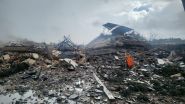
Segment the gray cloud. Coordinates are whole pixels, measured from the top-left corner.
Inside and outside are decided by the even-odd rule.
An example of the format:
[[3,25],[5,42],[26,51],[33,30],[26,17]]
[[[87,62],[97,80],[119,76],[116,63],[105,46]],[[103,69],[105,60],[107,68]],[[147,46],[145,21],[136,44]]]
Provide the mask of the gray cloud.
[[[152,32],[159,33],[163,35],[163,37],[167,37],[167,34],[181,34],[181,37],[185,33],[184,12],[180,0],[118,0],[0,0],[0,40],[13,40],[8,37],[12,36],[12,38],[17,37],[14,39],[21,38],[25,38],[36,41],[41,42],[39,41],[56,42],[62,40],[64,35],[70,35],[73,41],[77,43],[87,43],[97,36],[102,32],[102,24],[109,22],[117,23],[122,25],[131,27],[142,33],[148,33]],[[138,8],[138,11],[134,11],[134,8]],[[140,10],[144,7],[145,10]],[[144,11],[149,8],[149,11]]]
[[149,15],[143,18],[143,23],[140,24],[141,28],[137,28],[144,31],[153,32],[159,34],[159,37],[157,38],[174,37],[178,37],[185,38],[185,12],[183,10],[182,5],[180,0],[172,1],[163,8],[162,10],[158,11],[154,11],[148,14]]
[[135,12],[140,11],[144,11],[142,10],[149,12],[150,9],[152,5],[148,4],[147,5],[143,5],[139,7],[133,9],[133,11],[137,11]]

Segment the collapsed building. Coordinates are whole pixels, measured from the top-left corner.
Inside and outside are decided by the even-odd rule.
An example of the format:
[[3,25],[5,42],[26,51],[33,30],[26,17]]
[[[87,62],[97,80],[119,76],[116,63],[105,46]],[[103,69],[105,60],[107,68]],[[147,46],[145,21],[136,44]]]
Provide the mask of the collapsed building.
[[77,63],[84,63],[85,59],[85,56],[83,47],[81,47],[73,43],[69,37],[64,36],[64,40],[56,45],[56,49],[60,51],[61,52],[60,57],[63,58],[70,58],[75,60],[79,62]]
[[75,56],[76,54],[77,56],[78,49],[77,45],[74,44],[69,37],[64,36],[64,40],[61,42],[57,44],[56,48],[60,51],[62,52],[61,57],[66,58],[66,57],[71,58]]
[[[105,29],[102,34],[87,45],[85,50],[72,42],[69,37],[64,37],[64,40],[56,45],[39,44],[31,45],[21,44],[23,45],[13,44],[0,48],[0,102],[5,103],[14,103],[18,104],[27,103],[38,103],[81,104],[138,104],[142,103],[161,104],[178,103],[183,104],[185,101],[185,65],[182,58],[182,55],[175,51],[171,50],[171,47],[167,52],[163,47],[159,48],[148,48],[149,46],[148,42],[133,29],[115,24],[109,23],[103,25]],[[125,59],[126,53],[129,53],[133,58],[132,62],[133,64],[132,68],[127,67]],[[51,57],[48,57],[42,54],[46,52]],[[184,46],[175,48],[177,48],[184,49]]]
[[[115,24],[111,23],[107,23],[103,25],[104,29],[103,33],[95,39],[89,43],[86,47],[87,49],[87,53],[90,54],[103,54],[106,52],[114,53],[114,52],[118,50],[129,49],[136,49],[145,50],[147,49],[149,45],[145,39],[138,33],[134,31],[135,30],[124,26],[122,26]],[[96,52],[92,51],[95,49],[96,49]],[[100,51],[103,50],[103,53]]]

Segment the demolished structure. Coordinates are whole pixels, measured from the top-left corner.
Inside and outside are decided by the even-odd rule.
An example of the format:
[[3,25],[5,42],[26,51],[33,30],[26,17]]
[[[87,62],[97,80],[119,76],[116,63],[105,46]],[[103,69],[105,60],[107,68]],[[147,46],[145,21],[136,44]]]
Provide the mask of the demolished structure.
[[66,51],[73,51],[77,50],[77,46],[73,43],[69,37],[64,36],[64,40],[57,45],[58,50],[65,52]]
[[[185,101],[185,59],[184,55],[185,43],[175,48],[170,45],[167,49],[160,45],[153,45],[132,29],[127,27],[111,23],[107,23],[103,25],[105,28],[104,32],[98,37],[87,45],[84,51],[75,44],[68,37],[64,37],[64,41],[56,45],[40,45],[28,46],[23,44],[21,45],[12,45],[1,47],[0,54],[0,102],[5,104],[10,103],[22,104],[23,103],[39,103],[78,104],[146,104],[169,104],[174,103],[183,104]],[[130,60],[131,68],[126,64]],[[48,55],[42,54],[46,52]]]
[[[109,23],[107,23],[103,25],[104,27],[104,32],[98,37],[89,43],[86,47],[89,52],[88,54],[94,53],[93,54],[97,53],[100,54],[102,53],[103,54],[101,51],[102,50],[105,52],[110,52],[115,53],[114,51],[118,50],[127,49],[137,48],[141,50],[143,50],[147,49],[149,44],[146,41],[139,33],[135,32],[134,29],[129,28],[124,26],[122,26],[115,24]],[[96,52],[93,52],[94,49],[96,49],[96,51],[99,49],[100,52]],[[105,51],[108,50],[110,51]]]
[[58,50],[62,52],[61,55],[61,57],[66,58],[70,58],[74,57],[79,53],[79,49],[78,46],[73,43],[69,37],[64,36],[64,40],[61,42],[56,45],[58,46],[56,46]]

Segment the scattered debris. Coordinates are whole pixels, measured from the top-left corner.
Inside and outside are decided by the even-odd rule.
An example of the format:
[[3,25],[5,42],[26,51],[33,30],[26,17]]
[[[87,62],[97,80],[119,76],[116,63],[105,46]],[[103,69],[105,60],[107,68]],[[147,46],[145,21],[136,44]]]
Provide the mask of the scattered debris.
[[61,52],[57,50],[52,50],[52,54],[54,57],[55,58],[59,58],[61,54]]
[[181,73],[177,73],[177,74],[172,75],[169,77],[173,78],[177,78],[182,76]]
[[164,65],[165,63],[165,61],[161,59],[157,59],[159,65]]
[[69,96],[69,99],[74,100],[78,98],[79,96],[77,94],[73,94]]
[[59,60],[63,63],[61,63],[62,65],[70,70],[75,70],[75,69],[78,65],[76,62],[71,59],[67,58],[63,59],[61,59]]
[[[124,26],[117,25],[117,24],[108,23],[103,26],[108,30],[103,32],[100,36],[91,42],[85,47],[74,44],[69,37],[64,37],[64,40],[58,44],[52,44],[28,42],[22,42],[21,44],[15,43],[5,46],[0,49],[0,103],[44,103],[81,104],[107,104],[112,103],[117,104],[132,103],[136,104],[141,103],[146,103],[159,104],[163,103],[167,104],[172,103],[184,103],[185,101],[185,59],[185,45],[182,44],[178,45],[167,45],[149,42],[132,29]],[[126,57],[125,53],[129,53],[130,58]]]
[[30,64],[28,65],[32,65],[36,63],[36,61],[32,59],[29,58],[24,61],[24,62]]
[[114,96],[112,94],[101,81],[94,72],[93,75],[97,82],[102,86],[103,86],[103,89],[105,93],[109,99],[110,100],[115,100]]

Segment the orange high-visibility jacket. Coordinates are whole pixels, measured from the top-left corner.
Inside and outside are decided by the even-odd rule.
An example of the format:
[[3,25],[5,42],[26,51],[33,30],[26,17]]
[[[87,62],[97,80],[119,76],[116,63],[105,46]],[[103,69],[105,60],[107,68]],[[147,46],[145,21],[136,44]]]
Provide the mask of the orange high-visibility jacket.
[[130,55],[126,55],[126,61],[128,68],[132,68],[134,65],[134,58]]

